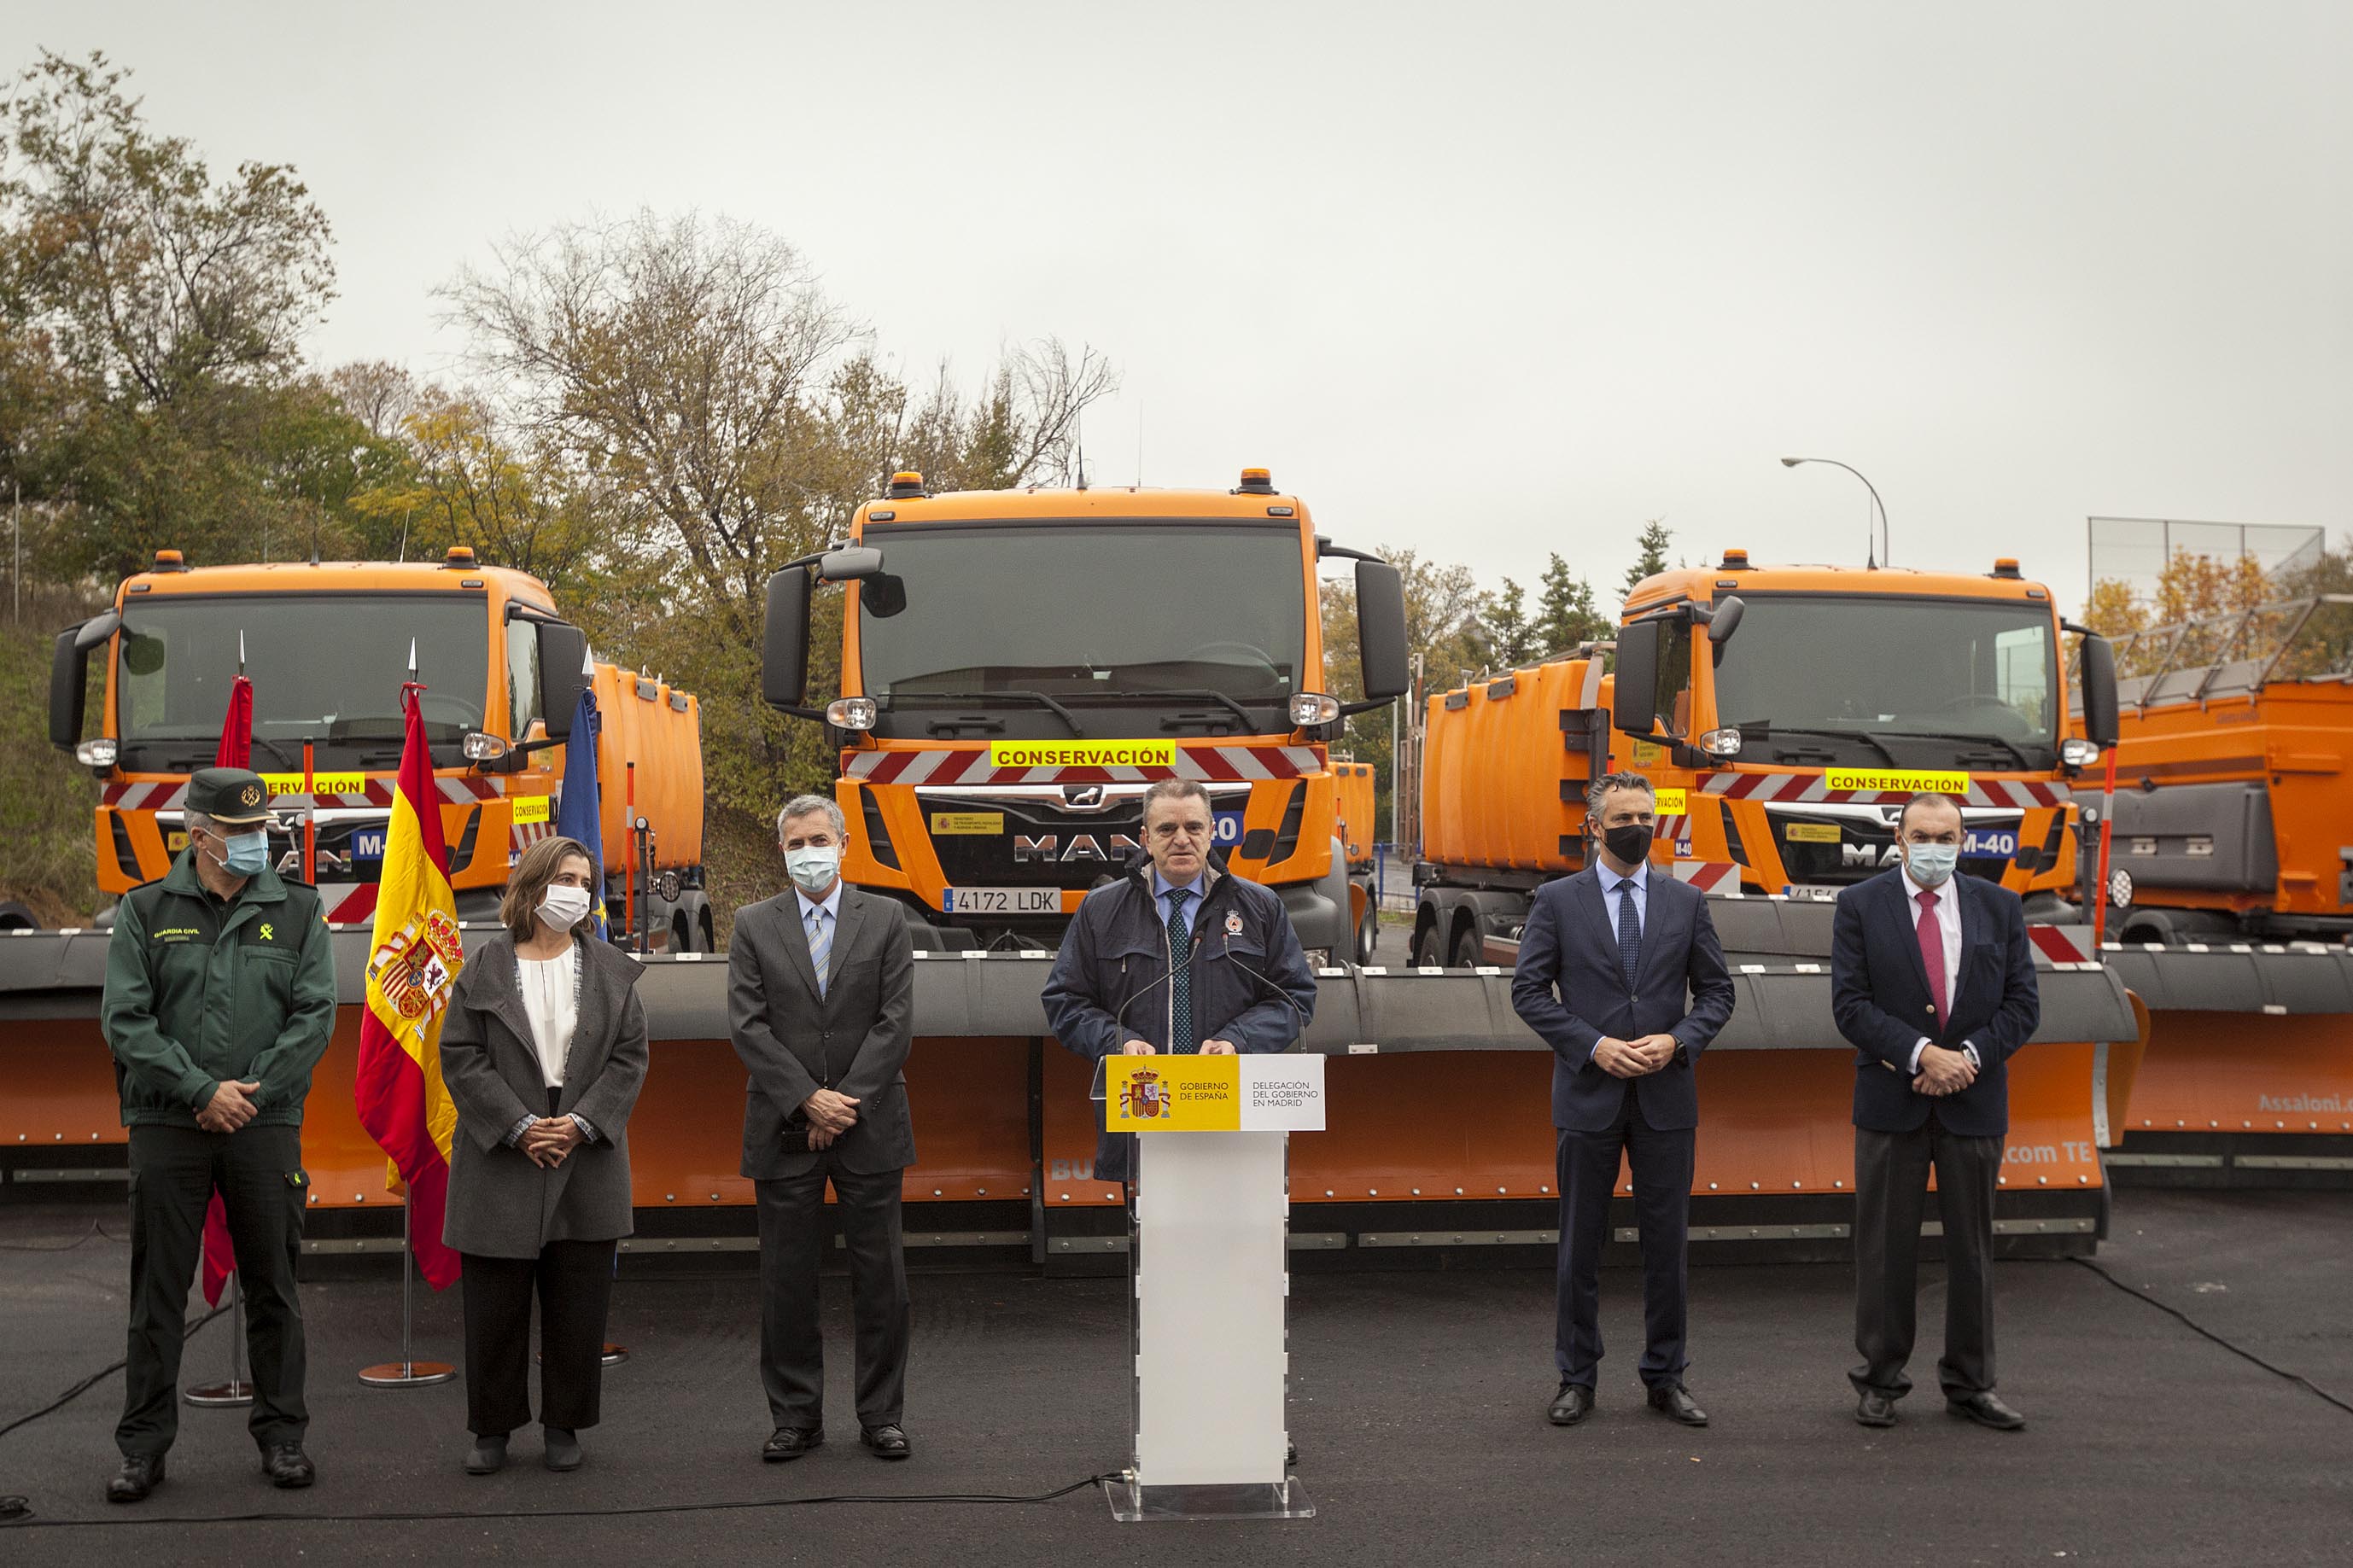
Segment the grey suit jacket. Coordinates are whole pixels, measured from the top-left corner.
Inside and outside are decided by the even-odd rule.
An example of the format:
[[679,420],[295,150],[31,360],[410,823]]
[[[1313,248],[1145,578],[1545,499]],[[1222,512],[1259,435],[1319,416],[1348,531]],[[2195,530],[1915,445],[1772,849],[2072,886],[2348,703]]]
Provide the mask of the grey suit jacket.
[[632,1234],[632,1198],[626,1128],[649,1064],[647,1027],[634,988],[642,966],[604,941],[575,939],[582,967],[576,1025],[558,1102],[559,1114],[579,1113],[596,1129],[596,1140],[580,1144],[554,1170],[544,1170],[503,1140],[525,1114],[545,1115],[545,1086],[520,988],[520,973],[512,938],[503,931],[477,952],[459,978],[439,1041],[443,1079],[458,1113],[445,1214],[443,1243],[458,1251],[488,1257],[534,1258],[550,1240],[613,1240]]
[[801,1105],[817,1089],[827,1088],[859,1100],[858,1121],[830,1150],[844,1170],[861,1174],[904,1168],[916,1161],[902,1069],[911,1046],[913,946],[897,903],[844,885],[834,935],[828,987],[820,999],[802,921],[798,894],[793,890],[737,910],[729,949],[729,1008],[732,1042],[749,1070],[741,1173],[753,1179],[776,1179],[807,1172],[818,1159],[798,1139],[807,1121]]

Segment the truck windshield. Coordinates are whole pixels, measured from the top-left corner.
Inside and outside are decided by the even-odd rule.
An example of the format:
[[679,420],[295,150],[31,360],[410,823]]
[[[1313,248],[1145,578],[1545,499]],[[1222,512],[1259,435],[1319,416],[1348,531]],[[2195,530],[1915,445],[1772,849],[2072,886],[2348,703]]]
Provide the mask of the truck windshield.
[[1924,767],[1957,763],[2041,771],[2055,766],[2054,636],[2049,608],[2032,604],[1884,596],[1748,595],[1737,633],[1723,646],[1714,675],[1718,724],[1740,728],[1750,742],[1742,761],[1817,760]]
[[133,771],[178,772],[210,764],[237,668],[240,634],[254,692],[254,767],[269,773],[300,771],[302,742],[311,740],[318,768],[389,769],[397,765],[403,737],[400,695],[414,639],[419,680],[427,686],[419,705],[438,765],[457,765],[459,738],[483,724],[488,672],[488,601],[478,594],[175,595],[129,603],[119,637],[118,713],[123,767]]
[[1066,706],[1182,695],[1197,703],[1206,692],[1246,705],[1281,705],[1299,686],[1303,658],[1306,592],[1300,536],[1293,528],[1187,522],[1146,522],[1109,526],[993,524],[978,527],[913,527],[869,532],[904,601],[886,616],[873,609],[886,594],[862,590],[859,630],[864,691],[891,708],[946,700],[967,708],[981,705],[991,688],[1041,693]]

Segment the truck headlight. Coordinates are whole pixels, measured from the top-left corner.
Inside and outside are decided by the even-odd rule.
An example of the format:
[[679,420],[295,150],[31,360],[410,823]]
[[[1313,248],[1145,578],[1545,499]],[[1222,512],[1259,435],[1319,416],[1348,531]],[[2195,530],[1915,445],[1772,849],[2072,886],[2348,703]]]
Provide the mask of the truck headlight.
[[484,732],[470,731],[464,734],[461,740],[461,754],[470,761],[478,762],[495,761],[507,755],[512,747],[506,738]]
[[1289,704],[1289,715],[1295,728],[1305,728],[1334,722],[1339,716],[1339,703],[1333,696],[1314,692],[1300,692],[1292,696]]
[[838,698],[826,708],[826,721],[838,729],[858,731],[871,731],[877,721],[878,710],[876,702],[870,697]]
[[2061,760],[2065,765],[2074,768],[2085,768],[2097,762],[2102,754],[2100,747],[2087,739],[2069,738],[2062,742],[2060,748]]
[[1742,735],[1736,728],[1720,728],[1703,732],[1699,738],[1699,745],[1710,757],[1729,758],[1739,756],[1742,749]]
[[99,737],[79,742],[75,749],[75,756],[78,762],[93,768],[107,769],[114,767],[119,756],[119,741],[112,737]]

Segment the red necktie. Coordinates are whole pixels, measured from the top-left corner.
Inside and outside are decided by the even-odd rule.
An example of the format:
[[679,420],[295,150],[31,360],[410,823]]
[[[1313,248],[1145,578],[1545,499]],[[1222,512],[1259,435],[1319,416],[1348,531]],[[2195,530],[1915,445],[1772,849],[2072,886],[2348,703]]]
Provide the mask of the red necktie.
[[1936,913],[1937,894],[1924,890],[1915,896],[1922,911],[1915,929],[1920,951],[1926,972],[1930,992],[1941,1030],[1948,1017],[1944,945],[1940,921]]

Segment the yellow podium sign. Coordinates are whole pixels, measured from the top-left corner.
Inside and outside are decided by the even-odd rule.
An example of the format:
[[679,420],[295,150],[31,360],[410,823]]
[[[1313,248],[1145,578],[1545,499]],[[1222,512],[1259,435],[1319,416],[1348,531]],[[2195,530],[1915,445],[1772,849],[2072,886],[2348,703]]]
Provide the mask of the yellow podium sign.
[[1323,1056],[1285,1054],[1270,1056],[1123,1056],[1104,1058],[1104,1126],[1111,1131],[1138,1132],[1319,1131],[1324,1128]]

